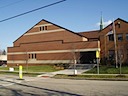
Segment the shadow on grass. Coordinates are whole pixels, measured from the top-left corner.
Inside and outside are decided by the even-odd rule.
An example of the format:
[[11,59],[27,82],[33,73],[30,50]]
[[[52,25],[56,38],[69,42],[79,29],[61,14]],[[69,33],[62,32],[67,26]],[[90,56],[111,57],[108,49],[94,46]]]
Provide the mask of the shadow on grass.
[[[34,92],[32,93],[31,91],[29,92],[22,91],[26,89],[25,88],[21,89],[22,90],[9,88],[3,86],[3,87],[0,88],[1,89],[7,90],[7,92],[10,91],[11,93],[11,95],[16,96],[83,96],[81,95],[72,93],[61,91],[50,89],[38,87],[30,85],[18,83],[11,81],[0,79],[0,81],[9,82],[9,83],[13,83],[22,87],[33,88],[35,89],[33,90],[39,90],[39,91],[35,93]],[[41,92],[42,91],[41,95],[40,93],[37,93],[40,91]]]

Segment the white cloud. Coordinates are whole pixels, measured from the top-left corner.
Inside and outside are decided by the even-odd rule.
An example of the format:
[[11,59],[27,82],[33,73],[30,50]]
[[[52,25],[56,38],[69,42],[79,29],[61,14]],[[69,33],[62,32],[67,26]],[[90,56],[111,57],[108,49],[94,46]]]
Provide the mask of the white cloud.
[[[113,20],[109,20],[104,22],[103,21],[104,27],[105,27],[113,22],[111,21]],[[100,26],[100,22],[99,21],[96,25],[96,26]]]
[[112,20],[107,20],[109,21],[104,22],[104,26],[106,26],[112,23]]

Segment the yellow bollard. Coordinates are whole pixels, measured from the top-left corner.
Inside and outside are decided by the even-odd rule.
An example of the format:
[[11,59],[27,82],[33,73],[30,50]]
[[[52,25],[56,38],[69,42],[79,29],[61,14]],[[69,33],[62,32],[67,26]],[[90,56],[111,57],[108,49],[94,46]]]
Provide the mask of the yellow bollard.
[[19,69],[19,78],[22,79],[23,78],[22,71],[22,66],[20,64]]
[[96,51],[97,64],[97,74],[99,74],[99,63],[100,55],[100,51]]

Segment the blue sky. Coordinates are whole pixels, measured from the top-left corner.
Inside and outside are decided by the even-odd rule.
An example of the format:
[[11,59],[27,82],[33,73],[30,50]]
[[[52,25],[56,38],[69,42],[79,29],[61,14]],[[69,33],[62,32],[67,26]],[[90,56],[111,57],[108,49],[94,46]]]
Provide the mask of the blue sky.
[[[114,19],[121,18],[127,21],[128,21],[128,11],[127,13],[128,5],[128,0],[67,0],[59,4],[55,5],[36,11],[32,13],[27,14],[20,17],[15,18],[4,22],[0,22],[0,31],[1,35],[0,42],[0,49],[7,49],[7,47],[9,47],[13,46],[13,42],[20,36],[24,33],[41,20],[44,19],[68,29],[73,31],[76,32],[80,32],[92,30],[98,30],[99,28],[98,24],[99,24],[101,16],[101,12],[102,12],[104,21],[106,25],[107,24],[109,23]],[[1,12],[0,16],[0,20],[1,20],[20,14],[31,10],[40,7],[59,1],[61,0],[0,0],[0,12]]]

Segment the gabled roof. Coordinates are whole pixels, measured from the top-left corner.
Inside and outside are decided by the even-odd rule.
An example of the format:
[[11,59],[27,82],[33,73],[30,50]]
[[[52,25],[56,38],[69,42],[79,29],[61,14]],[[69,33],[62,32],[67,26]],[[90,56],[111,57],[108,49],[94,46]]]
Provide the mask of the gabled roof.
[[[120,18],[118,18],[115,20],[113,21],[115,22],[118,20],[122,21],[126,23],[128,23],[128,22]],[[107,28],[108,26],[112,25],[113,22],[112,23],[105,27],[103,30]],[[101,29],[101,31],[102,31],[102,30]]]
[[[79,34],[83,36],[91,39],[95,38],[99,38],[99,32],[105,29],[112,24],[113,23],[110,24],[103,29],[101,30],[88,31],[83,32],[79,32]],[[128,23],[128,22],[120,18],[118,18],[113,22],[117,22],[115,21],[120,20],[126,23]]]
[[25,34],[33,28],[35,28],[33,27],[37,25],[41,22],[44,21],[56,26],[66,30],[72,33],[81,37],[85,37],[80,34],[74,32],[70,30],[65,28],[53,23],[48,21],[44,19],[43,19],[40,21],[27,31],[17,39],[12,43],[14,43],[15,42]]
[[44,19],[39,22],[44,21],[50,23],[61,28],[73,33],[81,37],[83,37],[83,36],[70,30],[58,25],[48,21]]
[[79,32],[79,34],[83,36],[91,39],[94,38],[99,38],[99,30],[93,30],[95,31],[91,31]]

